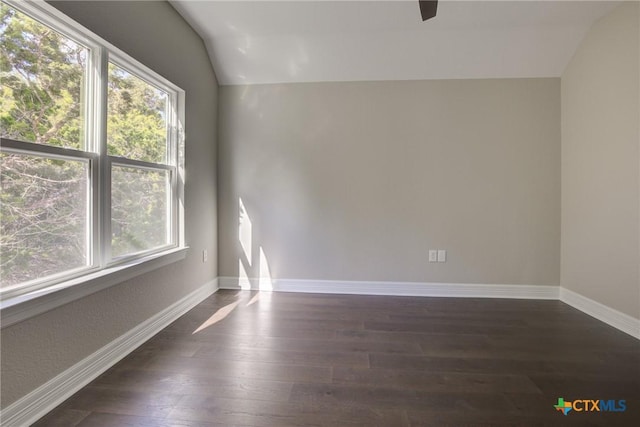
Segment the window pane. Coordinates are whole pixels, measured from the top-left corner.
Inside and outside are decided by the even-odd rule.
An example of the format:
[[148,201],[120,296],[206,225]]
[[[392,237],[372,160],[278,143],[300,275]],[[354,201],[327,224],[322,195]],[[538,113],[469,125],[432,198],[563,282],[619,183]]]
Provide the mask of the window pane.
[[1,286],[5,288],[22,282],[47,276],[87,265],[88,261],[87,252],[87,206],[88,192],[87,188],[88,164],[80,161],[46,159],[19,154],[4,154],[0,154],[0,180],[1,184],[0,203],[0,244]]
[[168,94],[114,64],[109,63],[107,142],[109,155],[163,164],[166,160],[167,144],[167,114]]
[[169,244],[168,233],[168,207],[169,171],[153,171],[122,166],[113,166],[112,171],[112,256],[116,257],[145,250],[151,249]]
[[2,85],[0,85],[0,126],[2,136],[11,139],[78,149],[83,149],[82,120],[82,106],[84,75],[89,50],[66,37],[4,4],[0,2],[0,36],[3,40],[0,44],[0,67],[2,71]]

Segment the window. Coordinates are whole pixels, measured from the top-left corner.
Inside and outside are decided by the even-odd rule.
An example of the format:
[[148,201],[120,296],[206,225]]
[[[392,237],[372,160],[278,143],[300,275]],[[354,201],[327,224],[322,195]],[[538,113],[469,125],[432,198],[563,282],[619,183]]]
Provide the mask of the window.
[[99,272],[108,273],[110,268],[129,265],[164,255],[184,246],[182,228],[182,203],[184,146],[182,136],[184,91],[69,19],[43,2],[18,2],[3,0],[0,4],[1,57],[0,116],[1,140],[0,151],[0,295],[3,300]]

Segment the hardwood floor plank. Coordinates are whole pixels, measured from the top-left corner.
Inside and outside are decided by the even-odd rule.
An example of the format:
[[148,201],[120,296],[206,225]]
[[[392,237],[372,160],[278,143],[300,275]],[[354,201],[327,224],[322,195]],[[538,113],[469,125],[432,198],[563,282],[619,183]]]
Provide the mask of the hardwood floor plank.
[[360,386],[336,384],[294,384],[291,395],[291,401],[305,404],[312,407],[325,405],[329,406],[340,405],[361,405],[365,404],[380,408],[401,408],[409,410],[437,409],[441,411],[496,412],[512,412],[516,410],[501,393],[471,393],[433,392],[416,389],[404,389],[385,387]]
[[91,412],[87,410],[81,410],[69,409],[58,407],[37,422],[33,424],[33,427],[75,427],[81,425],[82,421],[89,416]]
[[317,318],[309,319],[273,316],[270,312],[262,315],[254,313],[238,313],[243,315],[225,319],[226,321],[220,322],[217,328],[223,330],[255,330],[261,327],[275,329],[283,327],[292,326],[302,329],[363,329],[363,320],[345,319],[347,320],[323,319]]
[[337,340],[333,341],[324,339],[290,338],[262,336],[240,336],[226,335],[213,340],[201,348],[201,353],[218,348],[247,348],[267,350],[282,350],[302,352],[314,352],[325,353],[329,349],[334,352],[352,352],[367,353],[371,352],[388,353],[421,354],[422,350],[418,343],[402,342],[368,341],[361,341]]
[[94,412],[84,419],[77,427],[112,427],[116,426],[121,427],[251,427],[246,424],[227,424],[199,421],[193,421],[174,419],[166,419],[138,416],[121,415],[105,413]]
[[434,313],[428,311],[420,315],[412,314],[390,314],[387,319],[382,322],[399,323],[405,325],[415,325],[419,326],[427,323],[459,325],[458,324],[468,325],[471,319],[474,325],[481,326],[485,325],[490,326],[518,326],[522,327],[527,326],[527,322],[520,316],[517,317],[508,312],[488,313],[484,312],[480,313],[475,313],[461,312],[453,316],[449,313]]
[[124,369],[112,369],[92,383],[93,386],[112,389],[145,392],[165,392],[169,390],[176,394],[198,394],[216,397],[225,397],[241,399],[287,401],[289,397],[293,383],[280,381],[269,381],[254,379],[246,379],[196,374],[187,374],[126,368]]
[[213,358],[217,360],[230,360],[252,362],[283,363],[289,365],[318,366],[324,366],[328,367],[336,365],[369,367],[368,355],[364,352],[354,352],[324,351],[301,351],[247,348],[237,348],[214,346],[204,346],[193,356],[199,358]]
[[413,343],[421,346],[424,344],[455,346],[486,346],[489,341],[488,336],[480,334],[458,334],[454,335],[423,332],[380,331],[365,330],[336,330],[335,339],[339,341],[355,341],[378,342],[386,342],[390,343],[397,342]]
[[588,333],[567,335],[550,334],[544,335],[527,333],[518,335],[511,336],[501,335],[503,336],[494,335],[487,338],[487,342],[493,346],[505,348],[520,348],[535,351],[541,348],[551,348],[555,349],[564,348],[587,348],[591,350],[605,350],[608,354],[610,350],[617,352],[628,351],[629,355],[636,358],[640,357],[640,341],[636,340],[623,338],[614,334],[598,334],[595,340],[596,334],[588,331]]
[[191,342],[216,342],[224,340],[238,340],[242,338],[250,339],[254,339],[262,337],[269,338],[313,339],[323,340],[335,338],[336,333],[336,329],[332,328],[321,328],[317,327],[307,328],[298,327],[294,324],[274,328],[270,327],[259,326],[253,327],[249,326],[235,329],[231,328],[223,328],[209,327],[194,333],[196,329],[179,331],[166,329],[158,334],[158,339],[181,340]]
[[492,374],[509,374],[537,372],[545,372],[549,364],[543,360],[527,361],[499,360],[483,359],[464,357],[439,357],[419,355],[385,354],[379,354],[370,354],[370,364],[372,368],[394,369],[414,371],[437,372],[489,373]]
[[375,407],[337,404],[331,407],[311,404],[255,401],[205,397],[201,396],[185,396],[171,413],[169,418],[175,418],[199,421],[213,421],[232,424],[237,423],[246,423],[253,426],[324,426],[342,422],[384,426],[406,425],[404,416],[398,411],[386,411]]
[[[435,345],[431,343],[420,344],[424,355],[445,357],[472,358],[506,359],[515,360],[539,360],[539,352],[529,347],[508,346],[498,346],[487,343],[483,345],[467,345],[463,343],[458,345],[454,344],[449,346]],[[547,355],[547,359],[551,361],[582,361],[601,362],[603,356],[597,352],[586,352],[582,349],[569,346],[559,346],[551,349]]]
[[440,312],[451,312],[455,314],[457,312],[475,312],[479,313],[494,312],[503,312],[522,313],[533,312],[542,313],[576,312],[575,309],[557,300],[541,300],[486,298],[424,298],[421,302],[426,310],[431,313]]
[[[370,365],[375,368],[398,369],[421,371],[446,372],[480,372],[509,374],[522,373],[526,374],[543,373],[549,373],[560,374],[564,372],[571,371],[581,374],[587,374],[596,373],[603,369],[604,363],[591,355],[585,355],[584,357],[574,354],[568,356],[554,353],[544,354],[546,356],[521,358],[491,357],[484,351],[480,350],[476,351],[470,350],[467,355],[454,357],[444,356],[395,354],[370,353]],[[625,370],[618,367],[610,367],[610,372],[624,372]]]
[[525,375],[513,374],[458,373],[448,372],[444,373],[420,372],[392,369],[372,369],[337,367],[333,368],[332,382],[338,384],[345,384],[390,387],[411,390],[419,390],[433,392],[489,393],[513,392],[541,394],[541,391],[531,379]]
[[431,322],[425,319],[423,323],[415,322],[409,322],[411,323],[387,321],[364,322],[364,329],[372,331],[403,332],[431,333],[450,334],[477,334],[481,335],[494,334],[513,334],[516,328],[502,325],[498,323],[494,325],[476,325],[471,322],[456,321],[454,322]]
[[77,393],[61,405],[66,409],[83,410],[105,412],[114,414],[148,416],[158,418],[165,418],[183,396],[171,393],[171,389],[164,392],[140,392],[128,390],[107,389],[89,385],[83,389],[81,393]]
[[289,382],[302,382],[309,381],[326,382],[330,380],[330,371],[329,367],[307,366],[294,366],[282,364],[225,360],[219,360],[204,358],[169,357],[161,355],[157,355],[137,360],[133,358],[128,360],[128,364],[138,369],[186,374],[229,378],[244,378],[262,380],[269,380]]

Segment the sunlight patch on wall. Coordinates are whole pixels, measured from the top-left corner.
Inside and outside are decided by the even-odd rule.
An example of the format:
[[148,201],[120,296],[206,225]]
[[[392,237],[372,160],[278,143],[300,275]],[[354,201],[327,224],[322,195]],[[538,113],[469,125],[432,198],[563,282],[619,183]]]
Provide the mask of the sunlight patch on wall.
[[239,198],[239,240],[245,256],[250,266],[252,265],[252,224],[241,198]]
[[238,262],[239,266],[238,269],[239,273],[238,278],[238,286],[243,290],[250,290],[251,288],[251,283],[247,273],[244,266],[242,258],[241,260],[240,258]]
[[259,272],[259,291],[273,291],[273,284],[266,256],[262,247],[260,247]]
[[[262,246],[258,246],[258,241],[254,233],[251,219],[242,199],[238,197],[238,225],[239,223],[238,236],[241,249],[238,254],[238,286],[243,290],[257,289],[261,291],[273,291],[273,282],[266,254]],[[257,253],[253,252],[254,240],[256,244]]]

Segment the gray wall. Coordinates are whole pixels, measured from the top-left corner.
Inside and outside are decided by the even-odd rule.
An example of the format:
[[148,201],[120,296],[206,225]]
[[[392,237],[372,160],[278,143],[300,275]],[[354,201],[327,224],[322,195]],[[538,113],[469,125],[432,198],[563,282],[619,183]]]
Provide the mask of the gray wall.
[[[58,8],[176,84],[186,91],[186,160],[187,164],[186,201],[186,239],[191,248],[185,260],[121,284],[2,330],[1,383],[2,408],[6,406],[150,317],[217,276],[216,195],[216,146],[217,82],[202,41],[169,4],[164,2],[72,2],[53,3]],[[209,263],[201,263],[201,250],[209,249]]]
[[[258,277],[260,246],[264,252],[272,279],[303,279],[559,285],[560,215],[560,79],[549,79],[519,79],[288,84],[221,87],[219,146],[219,275]],[[238,239],[239,201],[241,197],[252,225],[253,253],[245,255]],[[448,249],[448,261],[443,264],[428,264],[428,249]]]
[[561,282],[562,286],[636,318],[640,318],[639,185],[640,98],[639,41],[639,8],[637,2],[627,2],[593,25],[562,76],[562,269]]

